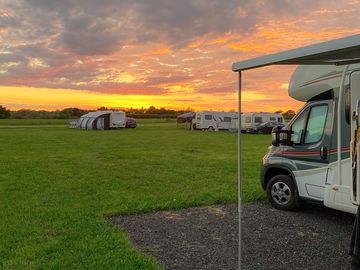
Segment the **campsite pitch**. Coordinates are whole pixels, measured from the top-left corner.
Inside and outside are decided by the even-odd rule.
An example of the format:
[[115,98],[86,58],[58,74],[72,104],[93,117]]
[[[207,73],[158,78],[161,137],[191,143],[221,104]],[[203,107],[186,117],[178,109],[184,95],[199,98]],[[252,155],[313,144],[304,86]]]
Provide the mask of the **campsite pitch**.
[[[1,155],[0,172],[0,269],[159,269],[157,263],[151,258],[142,254],[131,245],[126,235],[113,228],[106,219],[108,215],[152,212],[160,210],[179,209],[195,206],[234,202],[237,200],[237,157],[236,134],[227,132],[193,132],[183,129],[177,129],[175,122],[153,121],[140,121],[138,128],[112,131],[86,131],[69,129],[65,127],[51,128],[32,127],[2,128],[0,134]],[[256,200],[265,196],[259,184],[259,171],[261,159],[270,143],[270,136],[244,136],[244,165],[247,169],[244,173],[245,200]],[[31,121],[1,120],[0,125],[29,125]],[[43,124],[43,121],[35,121],[35,125]],[[57,124],[62,125],[61,121],[53,121]]]
[[[296,212],[282,211],[272,208],[268,202],[247,203],[242,206],[242,269],[246,270],[291,269],[297,270],[308,269],[350,269],[349,245],[354,215],[349,214],[318,206],[308,205]],[[115,225],[123,228],[130,238],[132,243],[145,253],[154,257],[168,270],[200,270],[221,269],[234,270],[238,269],[237,204],[232,204],[193,208],[176,211],[165,211],[145,214],[116,216],[111,217],[111,222]]]

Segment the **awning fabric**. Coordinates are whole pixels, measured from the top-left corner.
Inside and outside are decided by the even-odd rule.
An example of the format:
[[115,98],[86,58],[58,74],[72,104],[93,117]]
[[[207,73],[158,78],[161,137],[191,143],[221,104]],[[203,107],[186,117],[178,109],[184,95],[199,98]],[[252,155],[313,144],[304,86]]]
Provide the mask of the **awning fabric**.
[[351,36],[325,42],[290,50],[274,54],[267,55],[243,61],[233,63],[232,70],[236,72],[272,65],[342,65],[360,62],[360,34]]

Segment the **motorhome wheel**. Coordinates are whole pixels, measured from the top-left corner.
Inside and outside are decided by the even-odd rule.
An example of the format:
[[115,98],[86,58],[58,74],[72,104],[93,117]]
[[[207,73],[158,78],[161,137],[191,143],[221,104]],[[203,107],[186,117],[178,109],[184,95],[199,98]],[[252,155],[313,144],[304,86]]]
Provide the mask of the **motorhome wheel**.
[[268,181],[266,192],[267,190],[267,196],[272,206],[278,209],[283,210],[291,210],[296,208],[296,190],[293,181],[290,176],[286,175],[277,175],[272,178]]
[[214,127],[210,126],[211,127],[208,127],[209,132],[210,131],[214,131],[215,130]]

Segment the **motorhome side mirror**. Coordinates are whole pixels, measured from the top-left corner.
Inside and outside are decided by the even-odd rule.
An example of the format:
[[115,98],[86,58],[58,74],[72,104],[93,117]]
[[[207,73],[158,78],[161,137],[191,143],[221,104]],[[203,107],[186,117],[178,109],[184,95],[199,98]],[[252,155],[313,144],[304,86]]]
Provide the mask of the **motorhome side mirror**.
[[276,126],[272,129],[272,145],[275,146],[279,146],[280,144],[280,127]]
[[281,129],[283,128],[281,127],[277,126],[272,129],[272,145],[274,146],[278,146],[281,144],[288,145],[292,145],[291,136],[292,133],[294,133],[290,130]]

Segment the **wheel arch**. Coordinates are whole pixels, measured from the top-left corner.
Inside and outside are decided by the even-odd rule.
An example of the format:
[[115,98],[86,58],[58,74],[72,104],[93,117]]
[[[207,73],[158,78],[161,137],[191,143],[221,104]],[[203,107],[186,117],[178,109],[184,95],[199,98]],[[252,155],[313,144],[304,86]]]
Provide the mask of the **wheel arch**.
[[268,167],[264,173],[263,180],[263,188],[266,189],[266,187],[270,179],[275,176],[278,175],[284,174],[290,176],[296,188],[296,190],[298,190],[294,175],[293,174],[288,168],[282,167]]

